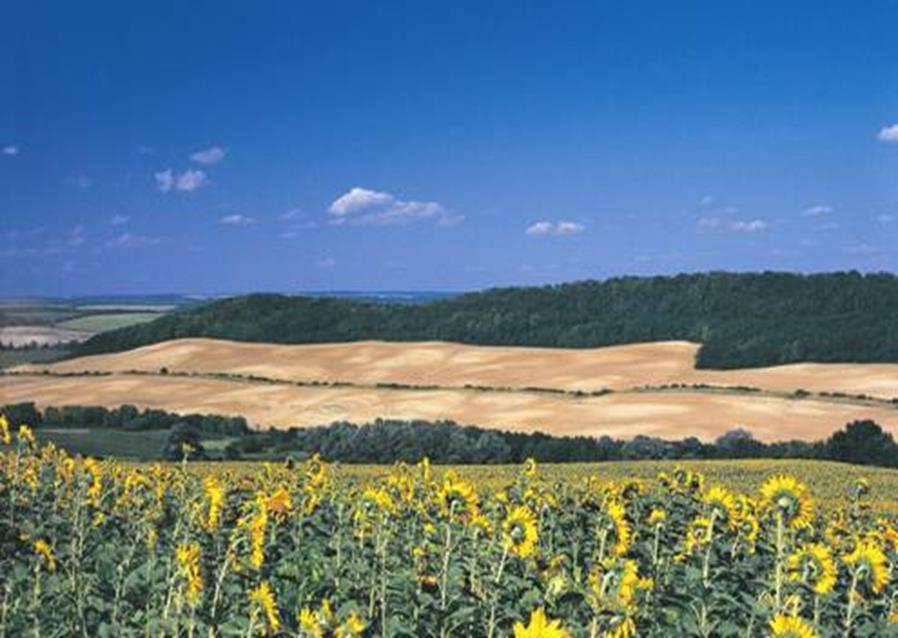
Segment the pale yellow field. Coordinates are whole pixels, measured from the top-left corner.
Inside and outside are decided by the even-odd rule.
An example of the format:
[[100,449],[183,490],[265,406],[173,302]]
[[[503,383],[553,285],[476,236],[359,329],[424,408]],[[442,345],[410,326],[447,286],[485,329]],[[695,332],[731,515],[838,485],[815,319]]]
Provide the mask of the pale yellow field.
[[[630,392],[633,387],[674,383],[752,386],[778,392],[797,390],[859,392],[886,398],[898,396],[898,365],[805,364],[738,371],[698,371],[692,366],[696,344],[671,342],[586,350],[480,347],[441,343],[406,344],[373,342],[296,346],[236,343],[192,338],[159,344],[124,353],[83,358],[45,366],[21,367],[19,371],[37,372],[45,367],[55,372],[103,371],[117,373],[106,377],[60,377],[33,375],[0,377],[0,403],[31,400],[41,405],[88,404],[114,406],[126,403],[175,411],[244,414],[254,425],[274,427],[320,425],[336,420],[363,422],[379,418],[451,419],[460,423],[525,431],[540,430],[555,434],[608,435],[627,438],[640,434],[677,438],[694,435],[708,440],[737,425],[750,429],[760,440],[820,439],[853,419],[872,418],[898,436],[898,410],[884,405],[873,406],[771,396],[693,392]],[[132,376],[122,373],[132,370],[155,373],[163,366],[174,372],[253,374],[286,381],[345,381],[370,386],[377,383],[442,386],[437,390],[383,389],[371,387],[325,388],[168,376]],[[615,389],[615,393],[594,398],[519,391],[527,386],[573,390]],[[518,388],[512,392],[465,390],[464,384]]]
[[365,384],[390,382],[403,384],[459,387],[465,384],[512,388],[535,387],[571,390],[628,389],[639,386],[676,383],[750,386],[772,391],[840,391],[852,394],[864,393],[881,398],[898,397],[898,364],[801,364],[730,371],[696,370],[693,363],[698,344],[676,341],[587,349],[573,349],[472,346],[439,342],[412,343],[362,342],[336,344],[296,345],[253,344],[207,339],[179,339],[115,354],[86,357],[49,365],[22,366],[21,370],[40,370],[46,368],[57,372],[138,370],[156,373],[163,366],[174,372],[225,372],[297,381],[346,381]]
[[126,403],[184,413],[195,412],[245,415],[251,423],[275,427],[321,425],[336,420],[363,422],[379,418],[453,419],[459,423],[526,431],[540,430],[555,434],[609,435],[628,438],[640,434],[677,438],[693,435],[710,439],[737,425],[750,429],[760,440],[771,441],[789,438],[818,439],[854,419],[871,418],[898,435],[898,409],[777,398],[695,393],[664,393],[612,394],[599,397],[580,398],[520,392],[501,393],[458,390],[382,390],[370,388],[314,388],[173,377],[137,377],[129,376],[52,378],[29,376],[0,378],[1,402],[35,401],[40,405],[103,405],[111,407]]

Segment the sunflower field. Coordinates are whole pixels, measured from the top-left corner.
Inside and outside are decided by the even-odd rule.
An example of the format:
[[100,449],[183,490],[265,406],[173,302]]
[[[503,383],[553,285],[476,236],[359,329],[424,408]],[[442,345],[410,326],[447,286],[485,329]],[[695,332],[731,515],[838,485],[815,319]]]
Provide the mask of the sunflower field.
[[671,468],[650,479],[556,481],[530,461],[505,483],[484,490],[453,470],[436,470],[426,460],[363,479],[314,458],[301,463],[262,465],[252,474],[207,468],[197,473],[186,461],[179,465],[128,465],[72,457],[51,445],[39,446],[28,426],[13,432],[0,417],[0,630],[0,636],[292,636],[308,637],[415,636],[613,637],[652,636],[898,636],[898,527],[892,515],[870,506],[870,484],[862,480],[846,484],[845,504],[824,514],[804,484],[790,475],[771,474],[753,494],[738,493],[692,470]]

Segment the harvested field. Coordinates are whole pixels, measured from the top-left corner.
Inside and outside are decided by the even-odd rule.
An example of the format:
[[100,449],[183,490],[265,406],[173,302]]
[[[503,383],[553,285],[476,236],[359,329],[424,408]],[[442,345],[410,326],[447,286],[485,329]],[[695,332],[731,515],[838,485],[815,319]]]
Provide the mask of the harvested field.
[[46,368],[58,372],[141,370],[156,373],[162,366],[173,372],[229,373],[295,381],[344,381],[362,384],[391,383],[453,387],[468,385],[519,388],[532,387],[590,391],[606,389],[623,390],[645,385],[702,384],[754,387],[770,391],[791,392],[800,389],[816,392],[864,393],[884,400],[898,397],[898,364],[824,364],[806,363],[764,368],[733,370],[695,370],[693,361],[699,344],[676,341],[586,349],[569,349],[473,346],[439,342],[403,343],[370,341],[338,344],[284,345],[245,343],[207,339],[178,339],[119,353],[85,357],[45,366],[31,366],[22,369],[35,370]]
[[760,440],[773,441],[790,438],[821,439],[853,419],[871,418],[898,435],[898,409],[769,397],[705,393],[616,393],[598,397],[579,398],[543,393],[521,392],[494,393],[469,390],[392,390],[368,388],[316,388],[235,381],[157,376],[53,377],[30,375],[0,377],[0,403],[35,401],[40,405],[100,405],[112,407],[127,403],[185,413],[195,412],[245,415],[255,425],[279,427],[327,424],[335,420],[370,421],[379,417],[428,420],[451,419],[461,423],[525,431],[540,430],[558,435],[607,435],[626,438],[641,434],[675,439],[693,435],[709,440],[736,426],[749,428]]

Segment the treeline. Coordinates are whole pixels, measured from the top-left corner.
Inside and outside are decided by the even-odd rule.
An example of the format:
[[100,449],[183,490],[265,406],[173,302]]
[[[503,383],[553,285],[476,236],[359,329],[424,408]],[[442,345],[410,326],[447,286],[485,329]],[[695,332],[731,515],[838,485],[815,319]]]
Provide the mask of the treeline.
[[[627,440],[608,437],[554,436],[539,432],[523,433],[460,425],[451,421],[379,420],[362,425],[341,421],[325,426],[261,430],[251,429],[243,417],[194,414],[180,415],[152,409],[141,411],[128,404],[115,409],[93,406],[47,407],[42,413],[33,403],[19,403],[0,408],[13,425],[26,424],[38,429],[120,429],[124,431],[168,430],[162,450],[147,450],[145,455],[179,461],[187,449],[191,458],[259,459],[278,460],[290,457],[304,458],[316,453],[329,461],[364,464],[390,464],[398,461],[415,462],[426,457],[439,464],[496,464],[519,463],[529,458],[551,463],[651,460],[775,458],[780,459],[819,459],[898,468],[898,447],[892,435],[871,420],[853,421],[823,441],[809,442],[795,440],[768,444],[755,439],[746,429],[733,429],[712,442],[703,442],[694,436],[675,441],[640,435]],[[211,438],[231,439],[217,456],[205,453],[204,442]]]
[[898,362],[898,278],[891,274],[862,274],[855,272],[807,275],[771,272],[738,274],[714,272],[666,277],[625,277],[541,287],[495,289],[421,304],[374,303],[343,299],[299,297],[263,294],[226,299],[176,312],[147,323],[100,334],[77,347],[76,355],[119,351],[175,338],[206,337],[259,342],[294,343],[342,342],[369,339],[397,341],[437,340],[486,345],[548,346],[581,348],[663,340],[683,339],[702,343],[696,365],[705,368],[730,368],[807,361],[830,362]]
[[194,431],[199,435],[240,436],[248,435],[251,431],[245,417],[234,417],[211,414],[192,414],[182,415],[156,409],[139,409],[129,403],[113,409],[98,406],[80,406],[46,407],[42,412],[32,402],[4,405],[0,410],[14,426],[26,424],[34,428],[67,429],[87,429],[92,428],[119,429],[128,431],[169,430],[176,426]]
[[822,459],[898,468],[898,446],[892,436],[873,421],[854,421],[825,440],[816,442],[791,441],[768,444],[758,441],[746,430],[734,429],[709,444],[694,437],[671,441],[644,435],[625,440],[608,437],[561,437],[538,433],[521,433],[458,425],[450,421],[430,422],[420,421],[377,420],[371,424],[357,425],[346,422],[336,422],[326,427],[294,428],[253,433],[229,444],[227,453],[232,459],[247,456],[281,458],[293,455],[304,456],[317,453],[327,460],[351,463],[389,464],[397,461],[416,462],[425,456],[440,464],[496,464],[519,463],[529,458],[552,463],[640,460],[731,459],[760,458],[795,459]]

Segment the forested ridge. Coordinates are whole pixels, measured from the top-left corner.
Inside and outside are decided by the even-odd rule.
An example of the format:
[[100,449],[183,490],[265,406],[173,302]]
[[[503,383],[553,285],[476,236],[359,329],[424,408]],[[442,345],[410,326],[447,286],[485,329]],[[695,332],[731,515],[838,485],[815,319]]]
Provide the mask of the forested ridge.
[[479,345],[506,345],[580,348],[677,339],[702,343],[696,361],[700,368],[735,368],[799,362],[898,362],[898,277],[890,273],[864,274],[853,272],[805,275],[788,273],[710,273],[669,276],[616,278],[538,287],[499,288],[416,305],[366,302],[344,299],[258,294],[230,298],[174,312],[151,322],[97,335],[77,348],[75,356],[113,352],[176,338],[205,337],[256,342],[291,343],[343,342],[370,339],[394,341],[437,340]]

